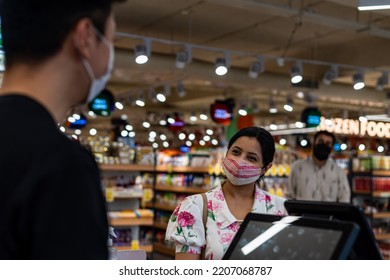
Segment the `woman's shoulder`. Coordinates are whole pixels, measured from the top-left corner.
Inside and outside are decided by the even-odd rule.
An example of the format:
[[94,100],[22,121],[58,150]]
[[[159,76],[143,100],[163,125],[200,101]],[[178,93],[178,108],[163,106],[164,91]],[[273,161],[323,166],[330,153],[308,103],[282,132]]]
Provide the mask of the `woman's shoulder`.
[[287,199],[283,197],[274,194],[270,194],[270,193],[262,189],[258,186],[257,185],[256,197],[257,195],[259,201],[264,201],[266,205],[267,211],[269,211],[273,212],[278,215],[287,215],[287,212],[285,208],[284,203]]

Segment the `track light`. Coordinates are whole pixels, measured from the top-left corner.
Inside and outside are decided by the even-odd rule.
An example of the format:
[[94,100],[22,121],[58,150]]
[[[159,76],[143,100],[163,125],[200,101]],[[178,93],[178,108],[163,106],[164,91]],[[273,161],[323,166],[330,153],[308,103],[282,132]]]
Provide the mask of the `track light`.
[[145,39],[145,43],[143,44],[136,45],[135,50],[135,62],[138,64],[144,64],[147,62],[151,52],[151,40],[149,39]]
[[248,74],[250,78],[257,78],[259,74],[264,72],[264,59],[261,55],[257,60],[252,63],[249,69],[249,73]]
[[252,112],[256,114],[260,112],[260,107],[258,105],[257,101],[254,99],[252,99],[251,104]]
[[246,116],[248,114],[246,105],[244,104],[243,103],[238,111],[238,114],[242,116]]
[[333,81],[333,80],[337,78],[339,74],[338,70],[338,66],[336,65],[332,65],[330,69],[325,73],[323,79],[323,83],[326,85],[330,85]]
[[164,93],[163,92],[159,92],[158,94],[157,92],[156,98],[158,101],[162,103],[166,101],[166,97]]
[[359,0],[358,10],[361,11],[377,10],[390,9],[390,6],[389,1],[383,0]]
[[286,102],[284,106],[284,109],[289,112],[292,112],[293,110],[293,98],[292,100],[291,96],[288,96],[286,100]]
[[215,68],[215,73],[220,76],[226,75],[228,71],[228,67],[229,65],[228,60],[228,56],[226,52],[224,58],[219,57],[219,58],[216,59]]
[[179,82],[177,85],[176,89],[179,97],[184,97],[186,95],[186,91],[184,86],[182,82]]
[[176,68],[180,69],[184,69],[187,63],[188,63],[192,61],[192,47],[188,45],[186,45],[184,49],[176,54],[176,60],[175,64]]
[[377,90],[382,91],[384,88],[388,83],[389,82],[388,77],[388,73],[387,71],[383,71],[381,76],[378,79],[376,84],[376,88]]
[[290,68],[290,71],[291,83],[296,84],[302,81],[303,80],[302,73],[302,64],[301,62],[297,62],[295,65]]
[[364,80],[364,75],[363,70],[359,70],[358,73],[354,74],[353,77],[353,87],[355,90],[359,90],[364,88],[365,87]]
[[269,103],[269,113],[277,113],[278,111],[278,109],[277,109],[275,101],[274,102],[273,98],[270,98]]
[[145,94],[141,93],[135,102],[136,105],[140,107],[144,107],[145,106],[144,95]]

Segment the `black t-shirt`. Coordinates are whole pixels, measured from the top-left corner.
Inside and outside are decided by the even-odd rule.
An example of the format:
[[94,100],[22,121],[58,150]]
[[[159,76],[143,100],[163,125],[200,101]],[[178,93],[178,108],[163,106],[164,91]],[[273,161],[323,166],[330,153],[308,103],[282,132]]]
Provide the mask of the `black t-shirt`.
[[108,227],[106,207],[100,183],[99,170],[92,154],[78,143],[71,140],[61,133],[52,117],[44,107],[32,99],[21,95],[0,96],[0,259],[108,259],[107,245]]

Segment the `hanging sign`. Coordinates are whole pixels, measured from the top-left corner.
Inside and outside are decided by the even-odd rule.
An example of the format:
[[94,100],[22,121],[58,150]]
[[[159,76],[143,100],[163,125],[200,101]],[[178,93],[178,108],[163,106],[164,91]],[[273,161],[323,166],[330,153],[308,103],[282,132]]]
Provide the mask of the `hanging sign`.
[[375,121],[360,122],[359,120],[336,118],[331,118],[326,121],[325,117],[321,117],[321,121],[317,129],[319,131],[324,130],[332,133],[348,135],[365,136],[384,138],[390,138],[390,123],[384,122],[373,122]]

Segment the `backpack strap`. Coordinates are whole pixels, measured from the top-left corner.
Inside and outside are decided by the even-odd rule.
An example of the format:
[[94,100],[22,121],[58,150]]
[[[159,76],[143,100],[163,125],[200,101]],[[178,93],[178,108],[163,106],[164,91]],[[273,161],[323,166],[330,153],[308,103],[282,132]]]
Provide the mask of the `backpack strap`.
[[201,195],[203,199],[203,220],[204,230],[205,234],[206,244],[204,248],[202,248],[201,255],[201,259],[204,260],[205,258],[205,251],[207,243],[206,231],[207,215],[208,210],[207,207],[207,198],[205,194],[206,193],[201,193]]

